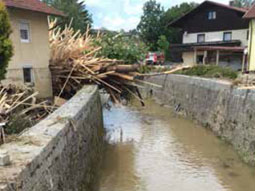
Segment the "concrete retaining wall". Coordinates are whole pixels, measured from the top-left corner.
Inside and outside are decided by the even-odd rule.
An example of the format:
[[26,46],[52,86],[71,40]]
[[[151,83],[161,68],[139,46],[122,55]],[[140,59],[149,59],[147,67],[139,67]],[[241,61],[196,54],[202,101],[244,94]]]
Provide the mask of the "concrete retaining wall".
[[5,167],[0,167],[0,191],[7,191],[16,190],[23,191],[58,191],[62,190],[66,191],[87,190],[91,190],[89,187],[93,177],[93,173],[98,165],[98,161],[101,152],[103,136],[103,128],[102,113],[99,93],[95,86],[88,86],[80,91],[72,99],[46,119],[30,129],[26,132],[14,142],[0,147],[0,149],[8,151],[11,157],[12,165]]
[[146,90],[147,95],[151,94],[161,102],[174,107],[178,111],[191,118],[196,120],[201,124],[213,130],[214,133],[220,137],[233,145],[243,159],[245,161],[250,164],[255,165],[255,90],[243,90],[232,87],[230,83],[208,79],[178,75],[162,75],[147,78],[146,81],[152,82],[163,86],[163,88],[156,88],[149,85]]

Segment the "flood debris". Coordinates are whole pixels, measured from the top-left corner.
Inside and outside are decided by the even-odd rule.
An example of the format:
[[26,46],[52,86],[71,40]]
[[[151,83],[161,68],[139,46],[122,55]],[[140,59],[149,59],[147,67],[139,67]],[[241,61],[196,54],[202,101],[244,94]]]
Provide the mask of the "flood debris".
[[16,133],[20,133],[24,129],[32,126],[52,112],[56,107],[53,107],[51,102],[48,100],[41,100],[37,98],[38,92],[36,92],[31,88],[25,87],[21,87],[14,85],[8,85],[6,86],[0,85],[0,144],[5,143],[5,133],[10,134]]
[[6,166],[10,164],[11,163],[10,156],[7,151],[3,150],[0,150],[0,166]]
[[50,28],[54,29],[50,31],[50,43],[51,53],[50,68],[52,73],[53,83],[53,91],[56,96],[67,99],[71,98],[79,90],[85,85],[91,84],[95,84],[102,88],[104,88],[110,96],[112,101],[116,103],[121,103],[121,97],[127,93],[131,93],[140,99],[140,97],[135,87],[139,87],[140,82],[135,78],[140,75],[138,74],[139,64],[129,65],[125,65],[123,61],[105,58],[99,56],[100,46],[94,43],[102,35],[98,34],[95,36],[90,35],[90,31],[88,28],[86,33],[82,34],[80,31],[76,32],[69,26],[66,26],[64,31],[57,27],[55,27],[57,20],[49,23]]

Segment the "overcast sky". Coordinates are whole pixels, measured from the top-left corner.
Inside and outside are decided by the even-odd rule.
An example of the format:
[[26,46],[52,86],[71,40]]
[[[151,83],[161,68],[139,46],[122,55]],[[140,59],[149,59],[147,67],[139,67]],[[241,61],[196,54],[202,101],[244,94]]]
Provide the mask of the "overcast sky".
[[[84,0],[86,3],[88,9],[93,16],[94,28],[100,28],[104,27],[110,30],[118,30],[123,29],[127,31],[136,27],[140,20],[141,15],[143,11],[142,10],[143,4],[148,0]],[[172,6],[179,4],[183,2],[191,2],[191,0],[186,1],[184,0],[157,0],[166,10]],[[229,0],[214,0],[217,2],[228,4]],[[204,0],[194,0],[194,2],[200,3]]]

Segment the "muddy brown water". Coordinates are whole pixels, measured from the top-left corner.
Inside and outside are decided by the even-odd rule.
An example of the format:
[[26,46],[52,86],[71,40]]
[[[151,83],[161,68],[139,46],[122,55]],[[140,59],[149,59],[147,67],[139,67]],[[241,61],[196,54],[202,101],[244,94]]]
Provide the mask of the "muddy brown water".
[[200,127],[191,121],[177,116],[171,112],[171,109],[161,106],[153,101],[146,101],[146,107],[141,107],[137,104],[127,107],[112,107],[111,111],[104,110],[104,120],[107,131],[107,144],[102,167],[100,171],[99,187],[98,191],[255,191],[255,168],[245,165],[236,154],[232,147],[216,137],[210,130]]

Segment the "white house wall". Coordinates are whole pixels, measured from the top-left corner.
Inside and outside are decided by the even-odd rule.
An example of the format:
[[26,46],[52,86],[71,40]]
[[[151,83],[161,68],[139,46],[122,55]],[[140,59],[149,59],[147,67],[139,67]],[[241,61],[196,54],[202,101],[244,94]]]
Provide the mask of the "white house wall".
[[232,40],[240,40],[242,44],[240,45],[242,46],[246,46],[248,45],[248,41],[247,36],[248,29],[239,29],[241,30],[223,31],[210,32],[192,33],[184,34],[183,37],[183,43],[197,43],[197,35],[200,34],[205,34],[205,42],[223,41],[223,36],[224,32],[232,32]]

